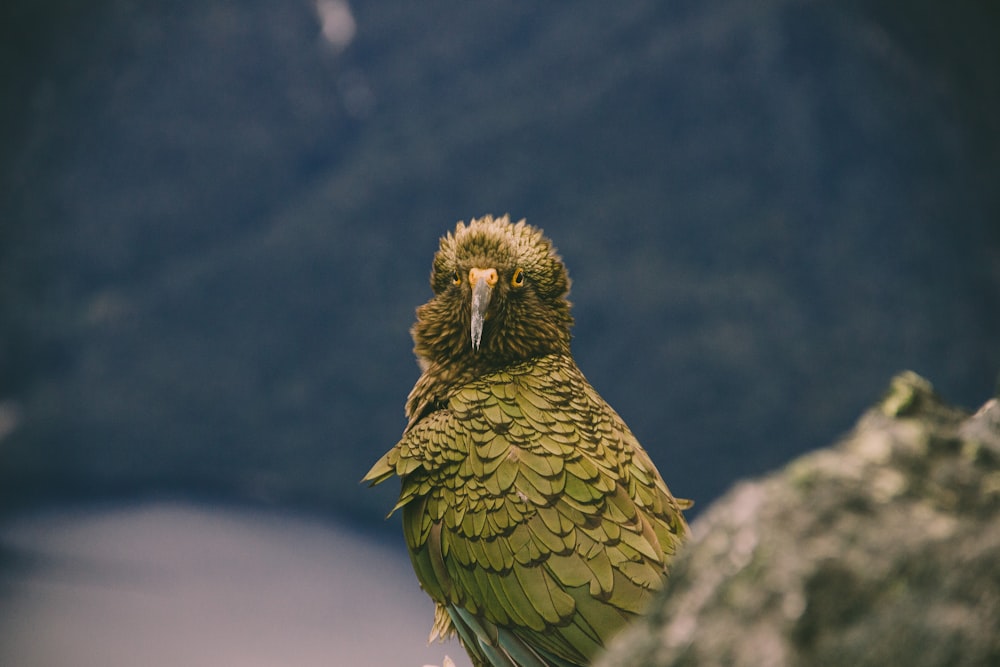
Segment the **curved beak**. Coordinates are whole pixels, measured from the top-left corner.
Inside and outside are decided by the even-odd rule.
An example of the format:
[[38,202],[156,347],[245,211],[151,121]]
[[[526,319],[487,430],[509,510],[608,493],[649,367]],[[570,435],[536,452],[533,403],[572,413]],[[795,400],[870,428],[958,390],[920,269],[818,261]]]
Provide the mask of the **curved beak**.
[[472,346],[475,351],[479,351],[486,313],[492,295],[492,291],[498,280],[498,274],[496,269],[490,268],[485,269],[473,268],[469,272],[469,282],[472,287],[471,318],[471,334]]

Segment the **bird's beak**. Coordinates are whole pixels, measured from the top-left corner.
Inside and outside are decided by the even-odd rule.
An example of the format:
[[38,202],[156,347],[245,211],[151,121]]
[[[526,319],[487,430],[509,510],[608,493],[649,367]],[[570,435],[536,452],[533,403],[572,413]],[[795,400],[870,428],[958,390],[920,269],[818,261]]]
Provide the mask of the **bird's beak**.
[[473,349],[478,351],[480,347],[485,317],[492,294],[493,288],[499,279],[496,269],[490,268],[485,269],[471,268],[469,274],[469,282],[472,287],[471,320],[471,336]]

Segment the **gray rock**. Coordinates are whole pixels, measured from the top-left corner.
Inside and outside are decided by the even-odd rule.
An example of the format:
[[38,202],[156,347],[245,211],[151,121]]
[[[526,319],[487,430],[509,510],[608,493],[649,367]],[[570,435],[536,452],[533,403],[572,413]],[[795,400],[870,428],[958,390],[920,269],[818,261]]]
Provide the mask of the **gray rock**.
[[673,570],[671,581],[649,617],[620,635],[599,666],[700,665],[920,666],[1000,664],[1000,402],[993,398],[972,416],[943,402],[924,379],[909,371],[894,378],[885,397],[863,415],[852,432],[834,446],[803,456],[767,478],[737,484],[693,524],[693,538]]

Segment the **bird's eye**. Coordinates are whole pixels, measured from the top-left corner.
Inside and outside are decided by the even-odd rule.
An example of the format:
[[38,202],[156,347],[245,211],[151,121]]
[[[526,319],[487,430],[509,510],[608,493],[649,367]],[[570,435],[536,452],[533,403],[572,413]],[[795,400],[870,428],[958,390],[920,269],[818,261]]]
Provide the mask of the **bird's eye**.
[[515,270],[511,280],[512,287],[520,287],[524,285],[525,281],[525,275],[523,269],[519,268]]
[[457,286],[461,284],[461,279],[457,270],[452,273],[451,280],[452,278],[452,283]]

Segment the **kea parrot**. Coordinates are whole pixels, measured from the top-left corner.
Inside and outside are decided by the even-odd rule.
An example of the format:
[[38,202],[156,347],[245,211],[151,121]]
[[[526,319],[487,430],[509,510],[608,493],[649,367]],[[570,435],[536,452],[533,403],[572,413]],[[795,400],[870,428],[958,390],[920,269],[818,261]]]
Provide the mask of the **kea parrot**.
[[400,441],[377,462],[363,479],[374,486],[395,475],[401,479],[401,493],[393,512],[401,509],[405,541],[420,585],[436,603],[431,639],[456,634],[476,667],[585,666],[628,621],[643,612],[654,593],[663,587],[669,563],[689,531],[682,513],[692,503],[674,498],[651,460],[622,419],[590,385],[572,358],[568,271],[548,238],[536,227],[504,217],[485,216],[462,223],[442,238],[431,269],[432,299],[418,308],[412,332],[421,373],[407,400],[407,424]]

